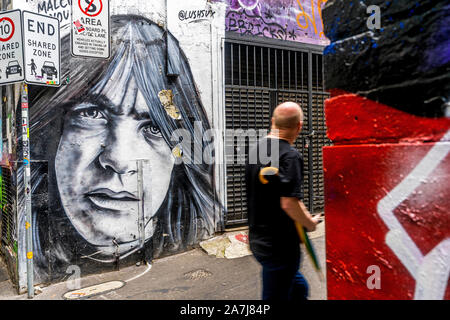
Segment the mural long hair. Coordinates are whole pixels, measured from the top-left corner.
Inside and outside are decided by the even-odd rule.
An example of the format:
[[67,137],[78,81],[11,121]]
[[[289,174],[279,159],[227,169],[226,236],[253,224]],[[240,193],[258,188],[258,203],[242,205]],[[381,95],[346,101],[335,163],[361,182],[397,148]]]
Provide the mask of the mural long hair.
[[[133,76],[149,108],[149,115],[152,121],[157,124],[165,141],[171,149],[181,145],[185,150],[195,148],[194,152],[213,155],[213,147],[194,133],[194,123],[200,124],[204,132],[210,127],[190,70],[187,59],[179,48],[171,46],[167,49],[166,41],[167,37],[176,42],[172,35],[147,19],[139,16],[112,16],[111,22],[112,44],[110,60],[84,59],[70,56],[70,36],[62,38],[62,60],[61,80],[68,76],[70,83],[59,88],[31,87],[30,92],[30,113],[31,159],[39,161],[32,164],[32,182],[34,195],[46,195],[42,199],[38,196],[33,198],[33,212],[35,217],[34,240],[36,264],[42,268],[41,274],[51,271],[51,278],[60,277],[56,274],[66,270],[58,270],[70,264],[86,262],[79,257],[93,255],[97,249],[79,237],[64,212],[59,195],[55,173],[55,157],[63,129],[65,115],[71,106],[89,96],[93,96],[106,90],[121,90]],[[220,205],[216,200],[214,189],[214,166],[206,163],[195,163],[187,161],[174,165],[169,188],[165,199],[157,213],[158,223],[153,236],[146,244],[147,256],[156,257],[167,252],[176,252],[212,235],[222,221],[218,215]],[[162,104],[158,95],[162,90],[171,90],[173,94],[173,104],[177,106],[181,115],[179,119],[170,117]],[[166,77],[167,54],[180,56],[180,73],[178,77]],[[171,140],[171,136],[177,128],[187,130],[193,139],[190,145]],[[119,71],[120,81],[111,84],[111,75]],[[105,257],[103,261],[112,261],[113,257]],[[23,172],[18,172],[18,178],[20,183]],[[194,154],[186,151],[186,155]],[[21,197],[23,205],[23,192]]]

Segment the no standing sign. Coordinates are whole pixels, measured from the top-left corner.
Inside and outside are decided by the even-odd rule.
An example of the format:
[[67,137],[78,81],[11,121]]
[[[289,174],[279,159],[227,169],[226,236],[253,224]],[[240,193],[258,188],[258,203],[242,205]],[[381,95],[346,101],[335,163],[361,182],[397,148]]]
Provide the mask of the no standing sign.
[[12,10],[14,11],[2,12],[0,15],[0,85],[10,83],[23,81],[24,77],[24,73],[23,69],[24,65],[23,58],[22,33],[21,13],[20,10]]
[[108,59],[110,55],[110,19],[109,0],[72,0],[72,13],[71,36],[71,45],[72,55],[76,56]]

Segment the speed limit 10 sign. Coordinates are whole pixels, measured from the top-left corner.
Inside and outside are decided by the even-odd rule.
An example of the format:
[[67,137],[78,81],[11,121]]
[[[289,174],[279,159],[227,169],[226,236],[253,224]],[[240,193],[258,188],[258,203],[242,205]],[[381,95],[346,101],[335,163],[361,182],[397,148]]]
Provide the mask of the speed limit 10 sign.
[[22,38],[22,33],[21,12],[20,10],[4,11],[0,13],[0,85],[16,82],[20,82],[24,80],[24,66]]

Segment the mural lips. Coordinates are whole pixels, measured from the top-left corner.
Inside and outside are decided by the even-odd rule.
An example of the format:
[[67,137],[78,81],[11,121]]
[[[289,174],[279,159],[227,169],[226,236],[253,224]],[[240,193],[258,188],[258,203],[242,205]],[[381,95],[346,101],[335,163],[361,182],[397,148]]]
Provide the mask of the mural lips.
[[140,199],[131,193],[126,191],[116,192],[106,188],[100,188],[102,189],[97,189],[86,194],[86,197],[92,201],[95,205],[103,209],[107,209],[117,211],[123,211],[128,209],[135,203],[140,201]]

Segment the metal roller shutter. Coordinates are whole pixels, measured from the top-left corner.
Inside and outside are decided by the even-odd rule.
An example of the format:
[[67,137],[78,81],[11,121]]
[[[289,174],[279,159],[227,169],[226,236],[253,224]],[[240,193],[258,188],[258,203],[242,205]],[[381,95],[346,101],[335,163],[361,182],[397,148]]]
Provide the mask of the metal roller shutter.
[[305,178],[304,184],[305,204],[312,212],[323,212],[324,204],[322,157],[322,147],[331,144],[326,135],[326,131],[323,106],[325,100],[330,95],[324,91],[323,78],[323,67],[322,56],[320,52],[309,49],[275,46],[263,43],[247,42],[243,40],[226,40],[225,45],[225,101],[226,133],[225,137],[227,208],[226,225],[233,225],[247,222],[247,216],[244,173],[244,164],[249,145],[257,142],[257,136],[245,137],[245,150],[237,150],[236,143],[237,139],[231,130],[242,129],[269,130],[272,111],[279,103],[290,100],[300,103],[304,112],[304,126],[300,136],[294,144],[303,155]]

